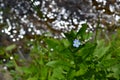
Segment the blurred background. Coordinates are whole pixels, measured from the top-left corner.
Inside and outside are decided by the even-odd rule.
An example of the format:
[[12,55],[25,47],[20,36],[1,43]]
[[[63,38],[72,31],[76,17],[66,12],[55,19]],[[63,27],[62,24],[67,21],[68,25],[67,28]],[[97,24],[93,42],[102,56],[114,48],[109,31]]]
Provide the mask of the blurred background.
[[6,46],[12,43],[17,43],[15,44],[21,45],[25,38],[30,39],[28,40],[33,40],[35,35],[39,35],[52,36],[56,38],[61,38],[63,37],[62,33],[65,32],[67,32],[73,30],[73,29],[76,30],[80,29],[82,23],[83,23],[87,22],[90,26],[90,31],[95,31],[96,27],[96,26],[99,22],[100,27],[104,29],[108,34],[112,33],[117,29],[120,24],[120,0],[0,0],[0,46]]

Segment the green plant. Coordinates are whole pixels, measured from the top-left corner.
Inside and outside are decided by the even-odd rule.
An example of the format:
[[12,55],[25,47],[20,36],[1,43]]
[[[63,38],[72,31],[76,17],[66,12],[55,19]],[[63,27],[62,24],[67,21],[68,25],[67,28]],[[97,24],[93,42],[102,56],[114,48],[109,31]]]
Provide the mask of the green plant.
[[[88,32],[87,34],[86,31],[86,30],[89,26],[87,24],[83,24],[81,29],[77,32],[76,31],[72,31],[68,33],[65,33],[66,38],[60,39],[55,39],[51,37],[46,37],[42,36],[40,37],[36,37],[36,41],[35,39],[33,42],[29,42],[30,46],[31,44],[30,51],[30,60],[25,64],[21,66],[14,66],[17,68],[11,73],[16,74],[18,75],[16,76],[13,75],[13,77],[17,77],[15,80],[60,80],[119,80],[120,78],[120,62],[119,64],[120,58],[120,46],[119,48],[120,40],[119,42],[120,37],[119,35],[115,35],[117,36],[107,43],[105,39],[95,39],[96,41],[90,39],[92,36],[92,34]],[[77,46],[72,44],[74,44],[74,40],[77,40]],[[119,34],[120,30],[116,33]],[[11,48],[7,48],[8,51]],[[26,62],[21,62],[24,63]]]

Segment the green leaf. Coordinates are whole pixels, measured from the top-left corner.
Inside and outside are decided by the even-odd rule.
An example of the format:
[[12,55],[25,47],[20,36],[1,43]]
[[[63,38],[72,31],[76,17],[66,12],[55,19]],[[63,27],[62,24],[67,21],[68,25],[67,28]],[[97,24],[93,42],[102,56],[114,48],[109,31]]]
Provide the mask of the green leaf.
[[99,40],[101,41],[97,41],[97,45],[95,50],[93,54],[93,56],[98,58],[99,60],[101,58],[106,54],[110,47],[110,45],[106,46],[104,40]]
[[20,67],[20,68],[24,73],[29,75],[30,74],[31,74],[32,69],[31,69],[27,67]]
[[70,69],[67,73],[67,80],[74,80],[74,78],[76,75],[76,71],[74,69]]
[[75,37],[80,36],[82,41],[83,39],[84,41],[83,37],[86,33],[86,31],[88,27],[89,26],[85,23],[86,24],[82,24],[82,28],[80,29],[76,35],[77,36]]
[[45,41],[48,46],[49,50],[52,48],[54,51],[55,52],[60,53],[60,51],[62,51],[65,47],[61,40],[56,39],[52,38],[48,38],[46,39],[45,40]]
[[0,47],[0,55],[4,55],[4,48]]
[[71,51],[67,48],[65,48],[65,49],[61,51],[59,55],[64,58],[69,60],[73,60],[73,55]]
[[65,80],[65,78],[63,74],[64,71],[63,71],[62,67],[58,67],[53,69],[53,73],[51,77],[51,80]]
[[120,79],[120,63],[115,65],[110,69],[113,71],[115,78]]
[[109,59],[100,61],[102,62],[98,65],[102,65],[101,66],[103,65],[105,68],[111,67],[115,65],[119,62],[117,59],[111,59],[113,58]]
[[74,39],[76,38],[76,35],[74,31],[73,30],[68,33],[64,33],[69,42],[72,44]]
[[10,51],[16,48],[16,45],[15,44],[11,44],[13,45],[9,45],[8,48],[7,46],[5,50],[8,51]]
[[[41,66],[41,70],[39,72],[40,76],[41,74],[40,80],[46,80],[47,79],[48,71],[48,67],[44,66]],[[39,70],[39,69],[38,68],[38,70]]]
[[38,78],[36,77],[31,77],[26,80],[38,80]]
[[93,55],[94,51],[96,48],[96,43],[91,43],[89,42],[85,44],[83,48],[81,48],[81,51],[80,49],[76,55],[78,56],[81,56],[83,60],[84,60],[89,57]]
[[61,40],[63,44],[67,49],[70,45],[70,44],[68,40],[67,39],[63,39]]
[[59,43],[56,39],[50,38],[49,38],[45,40],[47,42],[48,46],[52,47],[52,48],[58,45]]
[[76,70],[76,76],[84,75],[87,71],[88,67],[87,69],[87,65],[83,64],[80,64],[80,68],[77,72]]
[[55,68],[58,67],[62,66],[60,67],[66,68],[71,67],[71,64],[69,62],[62,60],[53,60],[55,61],[51,61],[46,64],[47,66]]
[[45,65],[52,67],[54,67],[56,63],[60,62],[58,61],[50,61]]
[[8,66],[9,68],[14,66],[14,62],[12,60],[10,61],[6,64],[7,68]]

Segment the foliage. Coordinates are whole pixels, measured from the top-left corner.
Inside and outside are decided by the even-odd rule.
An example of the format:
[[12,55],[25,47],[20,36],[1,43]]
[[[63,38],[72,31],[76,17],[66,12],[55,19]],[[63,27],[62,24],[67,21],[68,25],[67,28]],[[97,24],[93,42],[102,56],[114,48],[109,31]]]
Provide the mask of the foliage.
[[[17,60],[17,58],[13,59],[13,65],[15,68],[15,70],[13,70],[12,69],[11,74],[14,78],[14,80],[119,80],[120,78],[120,62],[119,64],[120,58],[120,46],[119,48],[120,41],[120,37],[119,35],[120,31],[118,31],[116,37],[113,38],[108,42],[107,43],[105,39],[100,39],[95,41],[89,38],[93,37],[92,36],[90,32],[86,33],[86,29],[90,26],[87,26],[87,24],[83,24],[81,29],[77,32],[76,31],[72,31],[68,33],[65,33],[66,38],[60,39],[55,39],[51,37],[43,37],[45,36],[38,37],[32,42],[27,42],[31,45],[30,50],[30,60],[21,62],[22,66],[17,65],[15,61],[14,60]],[[76,38],[77,39],[81,42],[81,46],[80,44],[79,47],[75,47],[73,46],[73,42]],[[6,50],[9,50],[15,47],[14,45],[11,46],[6,48]]]

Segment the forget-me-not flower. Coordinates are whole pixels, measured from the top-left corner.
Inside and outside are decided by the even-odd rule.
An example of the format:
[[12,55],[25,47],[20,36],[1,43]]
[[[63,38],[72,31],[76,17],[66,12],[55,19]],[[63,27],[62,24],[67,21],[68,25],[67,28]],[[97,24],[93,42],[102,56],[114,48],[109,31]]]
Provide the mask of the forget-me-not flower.
[[77,39],[76,38],[73,42],[73,46],[77,48],[81,45],[80,41]]

